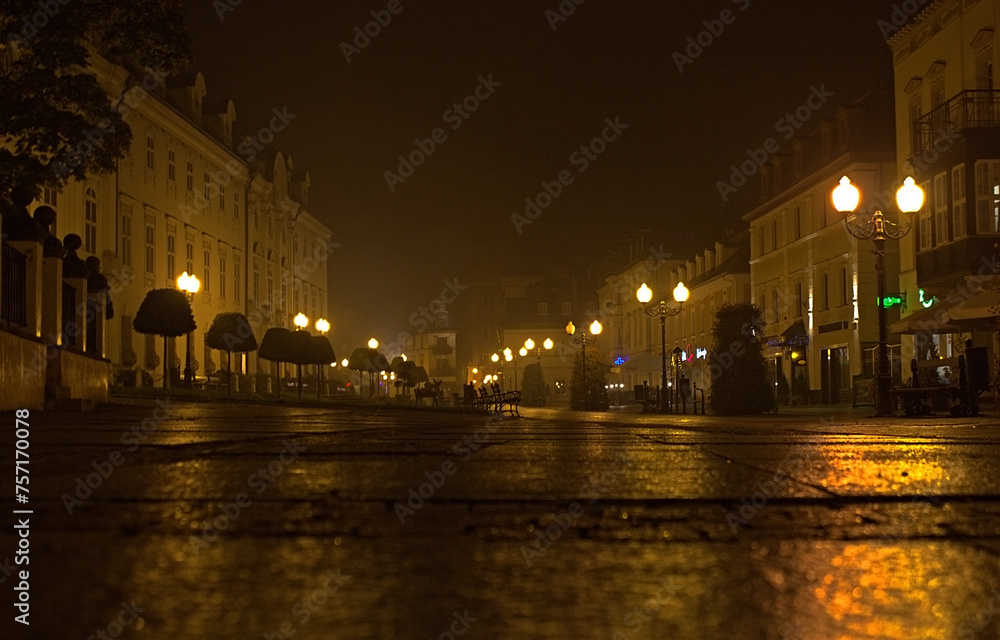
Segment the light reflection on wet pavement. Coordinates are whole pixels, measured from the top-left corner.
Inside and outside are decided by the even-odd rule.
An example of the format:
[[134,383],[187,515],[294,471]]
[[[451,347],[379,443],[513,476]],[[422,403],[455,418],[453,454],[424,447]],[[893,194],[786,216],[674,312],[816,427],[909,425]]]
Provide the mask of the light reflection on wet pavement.
[[[702,638],[829,639],[997,638],[1000,621],[1000,418],[878,421],[855,415],[832,421],[813,416],[741,419],[524,411],[522,420],[491,421],[478,415],[426,411],[322,409],[176,403],[135,450],[121,436],[150,416],[151,404],[136,403],[93,415],[35,414],[32,427],[32,635],[23,637],[83,640],[114,623],[126,601],[142,614],[126,626],[121,637],[207,639],[308,638]],[[116,451],[122,462],[68,514],[64,503]],[[0,536],[0,559],[16,547],[7,527]]]

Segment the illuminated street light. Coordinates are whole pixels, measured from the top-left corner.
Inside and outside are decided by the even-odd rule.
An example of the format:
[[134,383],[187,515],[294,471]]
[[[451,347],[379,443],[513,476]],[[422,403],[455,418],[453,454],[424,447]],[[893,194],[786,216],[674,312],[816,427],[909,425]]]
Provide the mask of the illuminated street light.
[[326,334],[330,328],[330,323],[326,320],[321,318],[316,321],[315,326],[317,330],[322,334]]
[[584,410],[591,406],[590,393],[590,389],[587,382],[586,355],[586,346],[589,339],[600,334],[603,328],[599,321],[595,320],[590,326],[590,330],[589,335],[586,331],[580,332],[579,336],[576,335],[576,327],[572,321],[568,322],[565,329],[571,341],[575,344],[581,344],[583,376],[584,396]]
[[377,349],[379,345],[379,343],[377,339],[373,337],[369,340],[368,344],[369,348],[373,349]]
[[[852,184],[849,178],[844,176],[832,193],[833,203],[838,212],[844,213],[845,226],[851,235],[862,240],[872,240],[874,246],[877,287],[877,308],[879,335],[877,354],[876,393],[876,416],[895,416],[891,393],[892,377],[888,355],[886,318],[884,302],[884,259],[885,243],[887,239],[901,239],[910,231],[911,225],[907,220],[903,226],[886,218],[878,208],[866,222],[850,222],[850,216],[859,206],[861,198],[860,190]],[[908,177],[897,192],[897,204],[901,213],[910,214],[920,211],[924,202],[924,191],[914,183],[913,177]]]
[[[658,304],[652,307],[648,306],[653,297],[653,292],[644,282],[636,293],[637,300],[643,304],[644,312],[650,317],[659,318],[661,327],[661,357],[662,361],[660,395],[660,411],[664,413],[668,412],[667,401],[667,379],[666,330],[666,318],[677,315],[681,312],[682,304],[689,298],[689,291],[684,285],[682,281],[673,289],[673,297],[678,306],[669,306],[665,300],[661,300]],[[672,392],[675,396],[679,392],[678,385],[674,384]],[[677,404],[676,399],[673,403],[673,412],[677,413]]]
[[[190,307],[192,305],[194,294],[200,290],[200,282],[196,276],[190,275],[185,271],[182,275],[177,278],[177,288],[185,293]],[[191,368],[191,332],[186,333],[186,349],[184,375],[186,388],[191,388],[193,379],[193,372]]]
[[293,318],[293,323],[297,328],[301,330],[306,328],[309,324],[309,320],[307,316],[300,312]]

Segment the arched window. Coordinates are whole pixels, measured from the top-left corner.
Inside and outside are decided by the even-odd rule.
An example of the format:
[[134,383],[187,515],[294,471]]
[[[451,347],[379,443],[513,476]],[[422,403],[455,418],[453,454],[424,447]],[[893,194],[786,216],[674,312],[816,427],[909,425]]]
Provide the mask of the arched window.
[[259,259],[255,257],[253,260],[253,274],[252,278],[253,296],[254,302],[260,306],[260,268]]
[[88,187],[85,193],[85,224],[84,247],[85,251],[90,254],[96,254],[97,244],[97,208],[98,208],[96,191],[92,188]]

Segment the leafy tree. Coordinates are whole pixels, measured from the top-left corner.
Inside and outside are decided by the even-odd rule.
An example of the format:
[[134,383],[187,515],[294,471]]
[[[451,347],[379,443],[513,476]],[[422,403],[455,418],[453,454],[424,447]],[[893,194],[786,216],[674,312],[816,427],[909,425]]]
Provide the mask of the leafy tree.
[[355,349],[349,359],[348,368],[358,371],[360,376],[362,372],[368,372],[370,376],[370,397],[374,389],[374,374],[383,371],[387,371],[391,370],[391,366],[386,357],[375,349],[364,347],[360,347]]
[[[166,354],[166,341],[168,337],[178,337],[194,331],[197,327],[191,307],[184,292],[175,289],[164,288],[150,290],[143,299],[133,319],[133,328],[137,333],[164,336],[164,354]],[[164,356],[164,388],[170,388],[169,365],[168,358]]]
[[595,345],[587,345],[586,350],[586,377],[584,372],[582,352],[577,352],[571,377],[570,401],[572,409],[595,410],[606,410],[610,404],[606,387],[607,383],[608,364],[602,362],[602,355]]
[[242,313],[234,312],[223,312],[216,315],[205,337],[205,343],[210,348],[227,352],[228,392],[231,396],[233,376],[231,365],[231,356],[233,352],[242,353],[255,351],[259,347],[248,319]]
[[[182,3],[171,0],[78,0],[41,3],[36,0],[6,0],[0,4],[0,31],[14,56],[10,72],[0,75],[0,138],[6,142],[0,149],[0,200],[8,201],[12,189],[21,188],[37,193],[40,186],[60,187],[72,179],[83,179],[87,175],[113,172],[117,160],[125,155],[132,141],[132,132],[126,120],[131,107],[145,92],[163,84],[166,76],[190,65],[190,41],[184,23]],[[109,100],[108,89],[100,84],[89,63],[92,49],[129,72],[122,85],[114,87],[115,99]]]
[[[523,375],[523,381],[521,386],[522,394],[522,398],[521,403],[527,406],[533,406],[537,407],[544,406],[545,402],[545,384],[544,375],[540,366],[537,362],[526,366]],[[588,369],[590,368],[589,357],[588,359]]]
[[713,347],[708,358],[712,381],[709,399],[713,413],[720,415],[751,415],[774,411],[776,407],[775,393],[769,381],[763,355],[762,337],[765,324],[761,310],[750,303],[727,304],[717,311],[712,331]]
[[[289,357],[291,353],[291,337],[292,333],[288,328],[282,327],[272,327],[267,330],[262,339],[258,352],[258,356],[263,359],[277,363],[290,362]],[[276,383],[276,393],[279,398],[282,383],[279,366],[279,374]]]

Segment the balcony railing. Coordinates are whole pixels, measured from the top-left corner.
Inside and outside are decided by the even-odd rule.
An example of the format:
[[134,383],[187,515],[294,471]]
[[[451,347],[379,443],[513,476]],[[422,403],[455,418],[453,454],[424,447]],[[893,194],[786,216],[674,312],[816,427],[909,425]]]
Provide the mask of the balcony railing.
[[988,90],[965,90],[920,118],[913,125],[914,144],[913,151],[914,155],[919,154],[935,145],[935,143],[974,128],[1000,127],[1000,91]]

